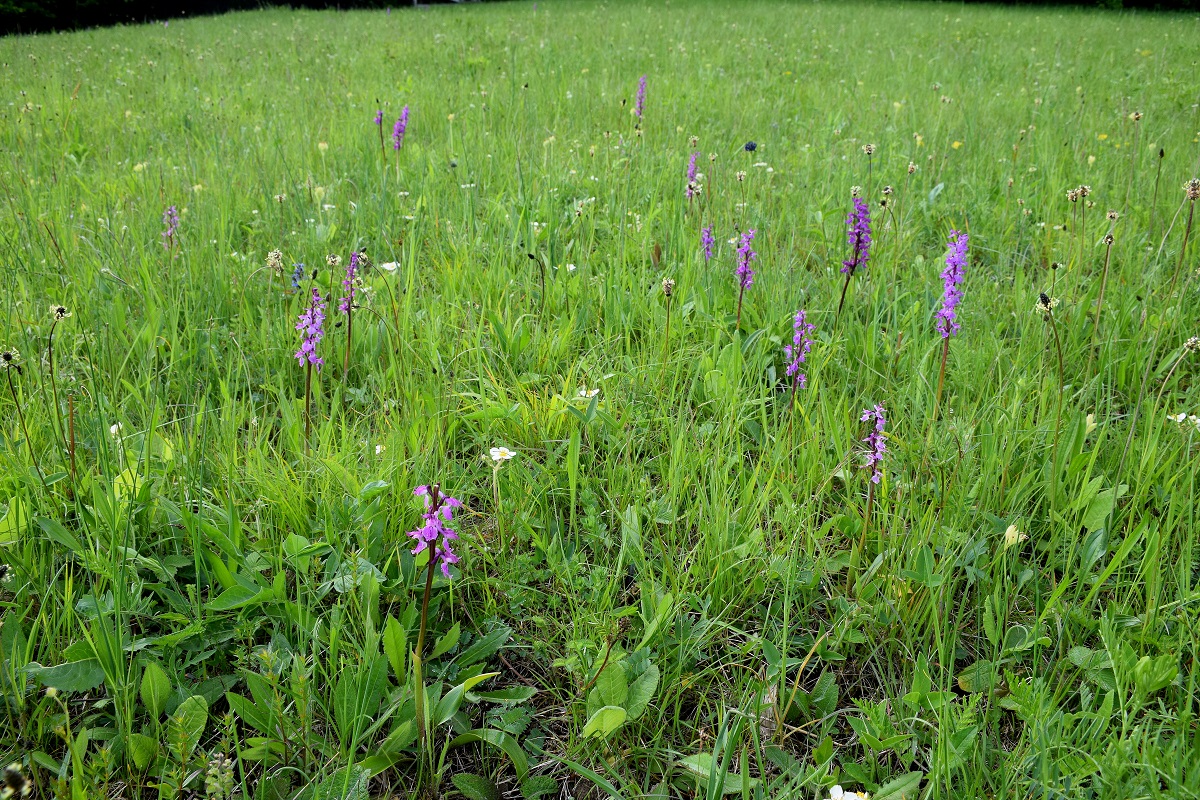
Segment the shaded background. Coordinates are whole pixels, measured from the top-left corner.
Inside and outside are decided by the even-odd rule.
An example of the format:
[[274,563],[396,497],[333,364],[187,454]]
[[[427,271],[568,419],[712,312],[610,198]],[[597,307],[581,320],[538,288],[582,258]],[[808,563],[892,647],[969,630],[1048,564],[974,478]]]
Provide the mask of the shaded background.
[[[126,23],[135,23],[256,8],[272,5],[286,5],[298,8],[319,8],[402,7],[416,4],[402,0],[347,0],[338,3],[328,0],[294,0],[284,3],[273,3],[266,0],[169,0],[0,0],[0,34],[23,33]],[[1060,0],[1023,0],[1019,5],[1063,5],[1092,6],[1111,9],[1182,10],[1200,10],[1200,0],[1079,0],[1073,3],[1064,3]],[[422,5],[453,0],[422,0]]]

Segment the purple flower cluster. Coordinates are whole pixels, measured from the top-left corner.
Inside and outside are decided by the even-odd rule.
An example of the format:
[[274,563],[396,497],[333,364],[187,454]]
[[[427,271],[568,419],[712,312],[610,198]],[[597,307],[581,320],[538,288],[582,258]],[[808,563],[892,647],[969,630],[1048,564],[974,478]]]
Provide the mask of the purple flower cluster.
[[687,182],[685,190],[685,197],[690,200],[699,193],[698,183],[696,179],[697,173],[697,159],[700,152],[692,152],[687,169]]
[[852,249],[852,255],[850,259],[843,261],[842,273],[853,274],[857,268],[861,266],[865,267],[869,259],[869,247],[871,243],[870,213],[868,204],[861,198],[856,197],[853,201],[854,207],[847,217],[846,221],[848,236],[847,240]]
[[384,117],[382,109],[379,109],[374,119],[374,123],[378,126],[381,126]]
[[794,331],[792,344],[785,345],[784,351],[788,360],[786,375],[793,378],[793,390],[806,388],[807,379],[805,374],[800,371],[801,364],[805,362],[812,345],[811,335],[815,328],[813,324],[807,322],[805,310],[798,310],[794,317]]
[[404,105],[395,124],[392,137],[394,150],[399,150],[402,145],[408,123],[409,111],[408,105]]
[[352,252],[346,268],[343,284],[344,293],[339,305],[339,311],[348,315],[353,307],[356,291],[357,274],[360,255],[358,252]]
[[712,225],[702,228],[701,235],[701,241],[703,253],[706,263],[710,260],[713,254],[713,248],[715,244],[715,239],[712,234]]
[[423,485],[415,488],[413,494],[424,498],[425,510],[422,514],[425,524],[420,528],[406,534],[418,544],[411,552],[416,555],[428,548],[432,548],[435,563],[439,563],[444,576],[450,578],[449,565],[458,563],[460,559],[451,549],[451,542],[459,538],[457,534],[445,524],[452,521],[452,509],[463,506],[460,501],[450,496],[441,494],[437,486],[431,487]]
[[886,424],[885,411],[884,407],[876,404],[873,409],[864,409],[859,421],[874,422],[873,428],[862,441],[868,445],[869,450],[866,454],[866,463],[862,466],[873,470],[871,481],[877,484],[881,481],[882,473],[880,465],[886,452],[886,445],[884,434]]
[[645,103],[647,80],[647,75],[642,75],[639,82],[634,111],[640,122],[643,115]]
[[751,247],[756,232],[754,228],[749,230],[742,234],[740,244],[737,250],[738,265],[735,274],[738,279],[740,288],[744,290],[753,285],[754,272],[750,265],[757,258],[757,254]]
[[301,366],[307,364],[316,365],[319,370],[324,361],[317,353],[317,347],[324,335],[325,310],[326,306],[318,290],[314,286],[312,293],[310,304],[300,315],[295,329],[303,332],[303,339],[300,349],[294,354]]
[[960,284],[964,277],[969,243],[969,235],[952,229],[949,236],[948,250],[945,260],[946,267],[941,274],[944,284],[944,291],[941,309],[936,313],[937,327],[943,338],[947,339],[958,332],[960,325],[956,318],[956,308],[962,298]]
[[180,220],[176,207],[172,205],[165,210],[163,216],[163,224],[165,228],[162,234],[164,248],[170,249],[173,245]]

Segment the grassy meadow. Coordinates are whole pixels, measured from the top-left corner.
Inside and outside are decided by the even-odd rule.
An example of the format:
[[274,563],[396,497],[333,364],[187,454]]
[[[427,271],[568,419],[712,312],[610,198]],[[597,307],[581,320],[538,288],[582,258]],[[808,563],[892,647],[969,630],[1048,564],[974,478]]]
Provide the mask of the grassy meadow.
[[1200,167],[1199,17],[925,3],[542,1],[389,11],[258,11],[130,27],[0,39],[0,260],[0,615],[0,797],[91,798],[613,798],[1194,798],[1200,795],[1200,536],[1196,518],[1200,399],[1200,220],[1194,220]]

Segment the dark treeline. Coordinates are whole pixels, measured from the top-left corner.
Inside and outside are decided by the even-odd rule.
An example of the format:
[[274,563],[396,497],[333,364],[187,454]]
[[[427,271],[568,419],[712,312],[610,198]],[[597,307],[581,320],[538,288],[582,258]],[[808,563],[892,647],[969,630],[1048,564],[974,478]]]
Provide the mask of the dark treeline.
[[[26,33],[73,29],[113,24],[146,22],[256,8],[273,5],[284,5],[296,8],[368,8],[401,7],[418,4],[410,0],[290,0],[286,3],[267,0],[119,0],[0,0],[0,34]],[[1020,0],[1016,2],[1001,0],[965,0],[965,2],[989,2],[1009,5],[1097,7],[1109,9],[1171,10],[1200,10],[1200,0],[1041,0]],[[456,2],[460,0],[421,0],[420,5],[442,2]]]
[[[0,34],[25,33],[82,28],[115,24],[157,21],[279,5],[297,8],[395,8],[418,5],[411,0],[291,0],[283,3],[264,0],[0,0]],[[421,5],[459,0],[419,0]]]

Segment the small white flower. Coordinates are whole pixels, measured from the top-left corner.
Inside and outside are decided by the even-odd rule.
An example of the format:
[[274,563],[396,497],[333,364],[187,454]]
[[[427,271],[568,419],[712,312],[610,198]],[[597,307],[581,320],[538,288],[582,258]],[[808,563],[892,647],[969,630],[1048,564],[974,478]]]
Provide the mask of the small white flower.
[[118,422],[110,426],[110,433],[113,437],[120,438],[123,428],[122,424]]
[[1086,417],[1085,435],[1090,434],[1097,426],[1094,413],[1089,413]]
[[398,262],[393,261],[384,263],[378,265],[380,269],[389,272],[393,272],[397,270],[399,266]]
[[589,389],[585,388],[581,388],[579,391],[578,396],[585,399],[594,397],[599,394],[600,390],[599,388]]
[[574,272],[577,268],[575,264],[569,263],[566,266],[567,271],[570,272]]
[[377,456],[382,454],[386,449],[385,445],[381,444],[377,444],[375,447],[375,453]]
[[840,785],[834,785],[830,790],[830,796],[831,800],[840,800],[844,797],[845,793]]
[[511,460],[517,453],[505,447],[492,447],[489,452],[492,460],[498,464]]
[[1185,412],[1181,412],[1176,415],[1167,415],[1168,420],[1178,423],[1183,423],[1187,419],[1187,415]]

